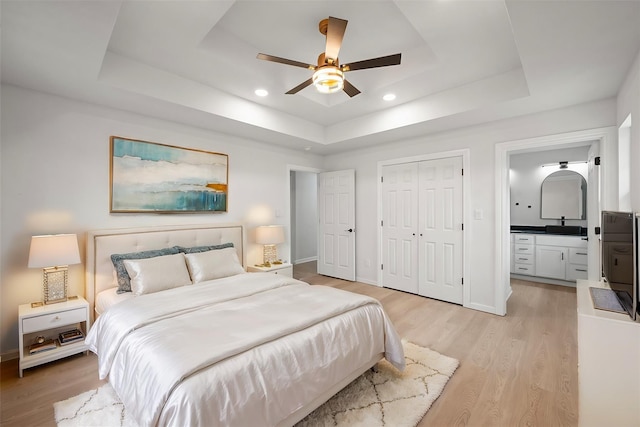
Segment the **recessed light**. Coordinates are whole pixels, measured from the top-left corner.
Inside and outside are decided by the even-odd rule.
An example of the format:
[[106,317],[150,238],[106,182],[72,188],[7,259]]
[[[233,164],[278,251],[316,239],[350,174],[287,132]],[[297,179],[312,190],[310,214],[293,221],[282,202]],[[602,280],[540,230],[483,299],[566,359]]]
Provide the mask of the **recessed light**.
[[258,96],[263,97],[267,96],[268,95],[268,91],[264,89],[256,89],[254,93]]
[[391,93],[383,95],[383,100],[386,101],[392,101],[396,99],[396,95]]

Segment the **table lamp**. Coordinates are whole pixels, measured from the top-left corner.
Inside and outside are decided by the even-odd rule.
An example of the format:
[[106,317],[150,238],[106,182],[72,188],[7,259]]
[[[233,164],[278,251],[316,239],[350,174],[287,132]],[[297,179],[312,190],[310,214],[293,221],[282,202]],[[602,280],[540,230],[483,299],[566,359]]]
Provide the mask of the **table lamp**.
[[260,226],[256,228],[256,243],[263,244],[263,261],[265,266],[267,266],[278,261],[276,245],[284,242],[284,228],[280,225],[269,225],[267,226]]
[[[56,235],[50,235],[32,236],[29,255],[28,268],[43,268],[43,282],[44,304],[51,304],[66,301],[67,297],[68,265],[76,264],[80,263],[80,259],[77,238],[76,234],[60,234]],[[42,305],[42,303],[33,303],[32,306]]]

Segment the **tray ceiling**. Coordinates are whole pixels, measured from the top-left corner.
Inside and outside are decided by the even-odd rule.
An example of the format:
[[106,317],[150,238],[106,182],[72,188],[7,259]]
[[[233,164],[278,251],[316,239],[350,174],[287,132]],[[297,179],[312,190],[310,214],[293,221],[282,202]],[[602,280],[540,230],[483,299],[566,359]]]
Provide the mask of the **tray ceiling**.
[[[330,153],[467,125],[602,99],[615,96],[640,47],[640,2],[618,1],[299,1],[112,1],[108,2],[12,1],[2,1],[2,82],[26,87],[300,149],[310,147],[316,153]],[[402,52],[402,65],[350,72],[346,78],[363,92],[352,99],[342,92],[323,96],[311,86],[292,96],[284,93],[310,77],[311,71],[255,59],[258,52],[314,63],[324,48],[324,36],[318,32],[318,22],[330,15],[349,21],[340,53],[341,64]],[[261,99],[253,91],[266,88],[270,95]],[[388,102],[381,100],[385,93],[395,93],[396,100]]]

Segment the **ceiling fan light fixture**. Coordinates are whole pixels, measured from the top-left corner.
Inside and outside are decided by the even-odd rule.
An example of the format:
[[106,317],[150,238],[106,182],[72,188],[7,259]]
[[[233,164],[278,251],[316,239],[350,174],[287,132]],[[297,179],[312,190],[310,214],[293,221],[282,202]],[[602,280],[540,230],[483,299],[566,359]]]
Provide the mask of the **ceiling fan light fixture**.
[[324,66],[318,68],[314,73],[312,79],[314,85],[320,93],[332,93],[340,91],[344,88],[344,76],[342,71],[338,68],[334,66]]
[[315,86],[319,93],[334,93],[342,90],[351,98],[361,93],[353,84],[343,78],[345,72],[397,65],[401,63],[401,53],[363,60],[341,65],[339,59],[339,54],[348,21],[330,16],[320,21],[319,26],[320,33],[326,37],[325,50],[320,54],[316,65],[261,53],[256,54],[258,59],[303,68],[314,71],[313,76],[285,93],[289,95],[295,94],[311,85]]

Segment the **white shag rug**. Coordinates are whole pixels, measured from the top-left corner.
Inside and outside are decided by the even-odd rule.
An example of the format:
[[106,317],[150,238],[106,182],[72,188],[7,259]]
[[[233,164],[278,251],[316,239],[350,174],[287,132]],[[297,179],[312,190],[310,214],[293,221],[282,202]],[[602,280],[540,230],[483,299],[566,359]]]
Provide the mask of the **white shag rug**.
[[[400,372],[384,360],[378,363],[378,373],[369,370],[300,422],[296,427],[345,426],[376,426],[415,427],[440,394],[458,366],[457,360],[408,342],[403,342],[407,366],[404,372]],[[127,413],[115,392],[108,383],[98,388],[54,404],[55,417],[58,427],[117,427],[137,427],[136,423]]]

